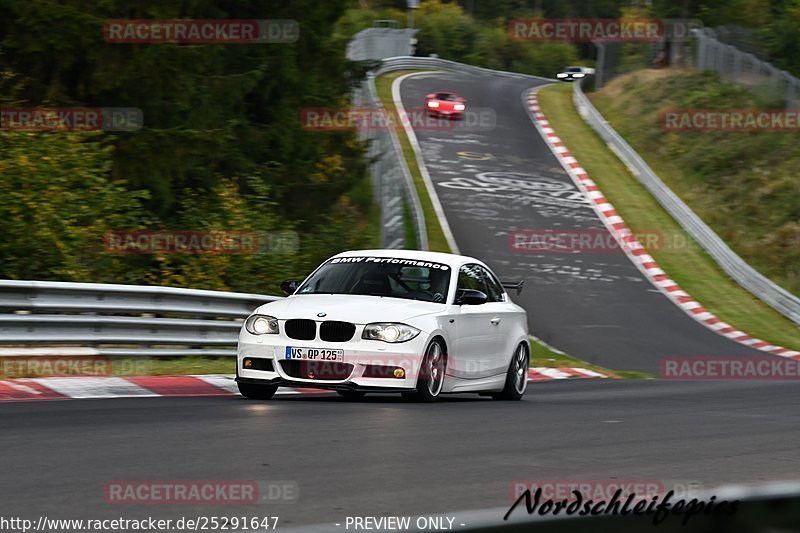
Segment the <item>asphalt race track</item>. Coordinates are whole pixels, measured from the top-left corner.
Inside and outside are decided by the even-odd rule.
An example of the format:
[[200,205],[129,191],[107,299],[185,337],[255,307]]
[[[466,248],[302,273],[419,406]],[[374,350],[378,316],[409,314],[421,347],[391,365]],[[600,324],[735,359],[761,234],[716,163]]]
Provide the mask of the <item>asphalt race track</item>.
[[[450,90],[466,98],[468,108],[478,116],[470,123],[448,127],[417,125],[415,129],[426,165],[461,253],[485,260],[501,278],[527,280],[522,296],[512,298],[528,311],[531,332],[545,342],[584,360],[611,368],[658,373],[661,357],[766,355],[725,338],[694,321],[658,291],[620,250],[537,254],[515,252],[509,244],[509,230],[588,230],[606,233],[603,225],[539,135],[522,104],[522,93],[536,84],[528,80],[496,76],[475,76],[447,73],[433,73],[411,76],[400,83],[403,106],[408,110],[419,109],[428,93]],[[489,123],[493,114],[496,124]]]
[[[500,402],[469,395],[446,397],[433,404],[411,404],[395,396],[372,395],[357,403],[326,394],[282,397],[256,402],[239,397],[161,398],[0,403],[1,515],[59,518],[178,518],[188,516],[280,516],[279,528],[324,523],[336,532],[347,516],[441,515],[468,510],[509,508],[513,483],[528,480],[592,480],[649,481],[710,489],[723,484],[793,479],[800,470],[800,387],[789,381],[677,381],[588,379],[532,383],[523,402]],[[503,277],[527,280],[524,294],[514,298],[529,311],[531,332],[569,353],[608,367],[656,372],[662,356],[761,355],[700,326],[656,290],[622,253],[533,255],[514,253],[507,244],[510,229],[604,228],[591,209],[572,193],[570,181],[537,133],[522,105],[521,95],[531,82],[498,77],[481,78],[439,73],[409,78],[402,83],[402,98],[407,108],[419,107],[429,91],[452,90],[465,96],[470,107],[493,109],[497,122],[489,131],[417,131],[424,157],[461,252],[487,261]],[[129,480],[250,480],[295,485],[297,501],[246,505],[128,505],[106,502],[104,489],[108,483]]]
[[[508,403],[464,395],[425,405],[407,403],[395,396],[371,396],[354,404],[329,395],[283,397],[262,403],[237,397],[209,398],[161,398],[35,402],[0,405],[0,448],[3,458],[0,492],[4,508],[18,516],[68,518],[219,516],[279,516],[281,525],[341,523],[347,516],[415,515],[510,506],[510,486],[514,481],[595,479],[648,480],[712,487],[722,483],[791,478],[800,468],[800,412],[800,388],[789,382],[681,382],[642,380],[579,380],[533,384],[524,401]],[[104,485],[112,480],[294,480],[299,486],[299,500],[290,504],[226,506],[108,504],[104,500]]]

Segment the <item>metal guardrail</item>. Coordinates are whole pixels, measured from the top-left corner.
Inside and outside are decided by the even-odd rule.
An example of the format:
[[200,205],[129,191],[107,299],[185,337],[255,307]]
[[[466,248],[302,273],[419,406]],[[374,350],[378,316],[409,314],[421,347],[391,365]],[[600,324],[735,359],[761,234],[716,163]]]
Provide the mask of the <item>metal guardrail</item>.
[[[406,247],[406,241],[403,199],[408,205],[413,222],[418,249],[427,250],[428,244],[425,220],[418,194],[414,186],[410,171],[404,158],[397,134],[391,127],[372,126],[369,121],[359,128],[358,134],[361,141],[370,141],[367,153],[376,201],[380,207],[381,229],[381,243],[384,248],[395,249]],[[376,90],[374,73],[369,73],[359,89],[354,92],[352,102],[355,108],[368,108],[378,110],[384,110]]]
[[744,261],[663,182],[623,138],[612,128],[584,94],[581,86],[585,81],[574,84],[573,99],[577,110],[586,121],[621,159],[642,185],[646,187],[659,203],[714,260],[728,275],[744,288],[795,323],[800,325],[800,299],[779,286],[758,272]]
[[397,57],[385,59],[375,74],[377,76],[393,71],[404,70],[445,70],[449,71],[475,75],[491,75],[515,78],[520,79],[527,79],[551,81],[557,81],[553,79],[525,74],[488,69],[437,58],[427,57]]
[[414,37],[418,30],[414,29],[399,29],[391,27],[373,27],[362,31],[354,35],[352,39],[348,44],[346,51],[346,56],[348,60],[354,61],[373,60],[412,54],[415,42]]
[[106,284],[31,281],[0,280],[0,332],[0,345],[68,345],[97,347],[99,353],[111,355],[149,355],[154,356],[197,355],[233,355],[241,323],[255,308],[280,297],[252,294],[164,287]]

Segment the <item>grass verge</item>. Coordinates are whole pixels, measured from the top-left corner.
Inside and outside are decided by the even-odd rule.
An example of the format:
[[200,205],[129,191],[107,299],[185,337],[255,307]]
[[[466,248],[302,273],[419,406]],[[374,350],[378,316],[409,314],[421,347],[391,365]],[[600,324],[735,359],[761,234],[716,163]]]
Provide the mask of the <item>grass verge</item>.
[[733,326],[773,344],[800,351],[800,333],[793,323],[752,295],[727,276],[716,264],[682,229],[635,178],[618,158],[582,119],[573,106],[571,85],[553,85],[539,91],[540,106],[556,133],[601,189],[635,234],[658,230],[665,235],[680,236],[689,246],[648,250],[669,276],[710,311]]
[[[107,360],[100,360],[90,365],[91,369],[85,374],[73,374],[77,376],[149,376],[172,375],[213,374],[235,374],[235,361],[233,357],[210,357],[188,356],[186,357],[164,357],[160,358],[146,357],[111,357]],[[0,379],[48,377],[55,375],[44,359],[50,359],[37,357],[29,358],[30,363],[37,363],[5,367],[0,365],[4,369],[0,374]],[[59,359],[69,360],[67,356]],[[79,355],[74,359],[81,359]]]
[[[797,177],[800,154],[797,131],[770,131],[769,126],[761,130],[743,132],[720,126],[704,131],[689,127],[690,123],[667,119],[667,111],[672,118],[683,115],[678,111],[698,108],[719,111],[750,109],[755,113],[783,107],[783,102],[768,99],[764,93],[753,94],[748,89],[722,81],[710,73],[653,69],[637,71],[614,79],[601,90],[590,94],[592,101],[614,127],[648,162],[661,179],[748,263],[788,291],[800,296],[800,181]],[[790,128],[790,120],[780,121]]]
[[[433,251],[451,253],[451,251],[441,227],[426,186],[419,169],[419,164],[407,136],[401,127],[397,133],[405,160],[408,166],[422,206],[428,239],[429,249]],[[386,74],[376,79],[376,86],[379,98],[384,108],[388,111],[396,111],[391,91],[392,83],[400,76],[414,71],[400,71]]]

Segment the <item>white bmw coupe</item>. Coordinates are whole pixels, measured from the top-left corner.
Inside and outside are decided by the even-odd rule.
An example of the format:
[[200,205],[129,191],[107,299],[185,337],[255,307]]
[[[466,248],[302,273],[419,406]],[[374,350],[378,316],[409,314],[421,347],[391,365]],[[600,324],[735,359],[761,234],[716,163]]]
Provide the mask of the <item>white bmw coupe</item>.
[[420,401],[432,401],[442,394],[472,392],[507,400],[519,400],[526,391],[530,352],[526,311],[511,301],[504,288],[522,289],[522,282],[502,284],[483,262],[469,257],[441,253],[401,250],[367,250],[342,252],[326,261],[303,281],[286,281],[280,286],[289,297],[263,305],[247,318],[240,332],[237,359],[237,381],[240,392],[247,398],[269,399],[279,386],[330,389],[351,400],[370,392],[396,392]]

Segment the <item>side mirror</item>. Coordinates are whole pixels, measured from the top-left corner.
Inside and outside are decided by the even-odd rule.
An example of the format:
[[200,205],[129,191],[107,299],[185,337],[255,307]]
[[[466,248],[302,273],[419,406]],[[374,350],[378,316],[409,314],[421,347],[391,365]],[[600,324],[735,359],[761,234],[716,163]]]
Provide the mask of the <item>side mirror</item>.
[[486,303],[488,300],[488,296],[481,291],[470,289],[462,289],[458,293],[454,303],[457,305],[480,305]]
[[296,291],[299,286],[301,282],[300,280],[285,280],[280,285],[280,289],[287,295],[292,295]]

